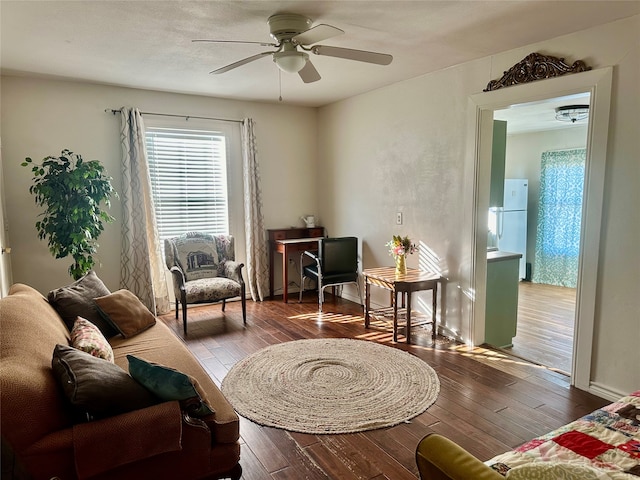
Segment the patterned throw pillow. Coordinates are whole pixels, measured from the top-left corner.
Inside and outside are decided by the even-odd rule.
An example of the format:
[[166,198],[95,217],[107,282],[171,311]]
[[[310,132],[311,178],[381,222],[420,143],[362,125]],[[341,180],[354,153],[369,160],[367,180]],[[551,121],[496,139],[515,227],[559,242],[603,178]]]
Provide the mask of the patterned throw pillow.
[[601,478],[608,478],[601,476],[603,472],[587,465],[553,462],[534,462],[515,467],[508,471],[505,479],[512,480],[597,480]]
[[95,303],[101,315],[121,333],[124,338],[130,338],[155,325],[156,321],[155,317],[144,304],[140,301],[136,295],[124,288],[106,296],[95,298]]
[[205,278],[217,277],[219,260],[214,237],[210,235],[192,233],[181,236],[175,242],[178,260],[185,275],[186,281],[190,281]]
[[177,400],[183,402],[183,406],[192,416],[206,416],[215,412],[205,400],[204,394],[195,378],[169,367],[159,364],[149,362],[132,355],[127,355],[130,375],[157,397],[166,401]]
[[71,340],[71,346],[88,353],[94,357],[101,358],[110,362],[114,361],[113,349],[97,327],[92,323],[81,317],[77,317],[70,334]]

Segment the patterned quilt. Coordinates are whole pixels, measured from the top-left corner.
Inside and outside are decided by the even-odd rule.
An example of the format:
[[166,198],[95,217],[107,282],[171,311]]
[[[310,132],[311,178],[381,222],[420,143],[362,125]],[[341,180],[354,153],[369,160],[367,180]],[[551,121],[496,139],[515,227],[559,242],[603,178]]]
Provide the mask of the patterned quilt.
[[[640,390],[556,430],[532,440],[509,452],[497,456],[485,463],[508,478],[566,478],[627,480],[640,480]],[[525,476],[514,475],[518,471],[529,471]],[[563,473],[572,471],[576,476]],[[549,474],[549,470],[555,470],[556,474]]]

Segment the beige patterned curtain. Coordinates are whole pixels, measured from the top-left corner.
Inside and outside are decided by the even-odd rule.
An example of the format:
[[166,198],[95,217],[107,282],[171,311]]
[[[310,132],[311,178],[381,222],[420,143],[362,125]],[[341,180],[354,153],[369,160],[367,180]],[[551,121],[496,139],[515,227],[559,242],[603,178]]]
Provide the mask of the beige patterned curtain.
[[259,171],[256,155],[256,145],[254,131],[254,121],[248,118],[243,120],[242,129],[243,173],[246,248],[247,264],[247,273],[249,290],[254,301],[263,300],[267,293],[269,288],[268,262],[265,233],[263,221]]
[[145,146],[145,136],[142,115],[138,109],[122,107],[121,112],[122,175],[121,201],[123,213],[121,268],[121,288],[126,288],[136,295],[153,313],[159,315],[170,311],[170,304],[159,240],[152,197],[151,185]]

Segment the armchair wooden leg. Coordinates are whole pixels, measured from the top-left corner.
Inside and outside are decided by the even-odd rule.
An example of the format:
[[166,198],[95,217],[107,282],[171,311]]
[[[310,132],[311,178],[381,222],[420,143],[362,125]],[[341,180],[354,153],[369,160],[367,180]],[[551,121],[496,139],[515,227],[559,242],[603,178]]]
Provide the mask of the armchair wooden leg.
[[183,329],[185,336],[187,333],[187,306],[186,299],[181,302],[182,304],[182,313],[183,325]]
[[175,304],[175,318],[177,319],[179,318],[178,311],[179,310],[178,306],[179,302],[177,298],[176,297]]
[[222,312],[226,311],[225,310],[226,304],[226,299],[223,299],[222,302]]
[[242,308],[243,324],[246,325],[246,290],[245,285],[243,282],[241,285],[241,302]]

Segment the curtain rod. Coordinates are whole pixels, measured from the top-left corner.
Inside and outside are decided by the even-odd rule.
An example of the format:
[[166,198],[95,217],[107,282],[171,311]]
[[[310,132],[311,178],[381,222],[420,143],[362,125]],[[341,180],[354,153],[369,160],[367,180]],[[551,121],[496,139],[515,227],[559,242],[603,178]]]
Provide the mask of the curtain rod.
[[[210,117],[196,116],[187,115],[167,114],[163,113],[145,112],[139,112],[143,115],[149,115],[171,117],[183,118],[187,121],[192,118],[195,119],[200,119],[209,120],[231,122],[238,123],[242,123],[245,121],[240,120]],[[104,110],[107,113],[111,113],[114,115],[117,113],[122,111],[122,109],[112,109],[108,108]]]

